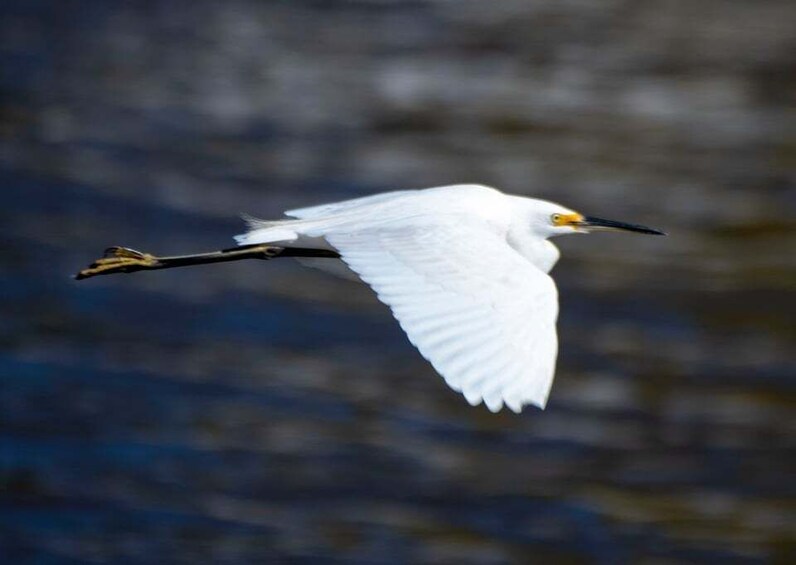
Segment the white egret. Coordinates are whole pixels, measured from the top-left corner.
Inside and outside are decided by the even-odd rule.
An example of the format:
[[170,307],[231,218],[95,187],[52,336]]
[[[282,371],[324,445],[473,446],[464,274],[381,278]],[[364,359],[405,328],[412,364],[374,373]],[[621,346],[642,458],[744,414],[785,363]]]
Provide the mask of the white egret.
[[590,217],[548,201],[504,194],[490,187],[478,185],[456,185],[417,190],[397,191],[285,212],[290,218],[270,221],[248,218],[249,231],[235,238],[240,247],[210,253],[173,257],[159,257],[115,246],[77,277],[254,258],[267,259],[284,256],[327,260],[340,258],[346,267],[375,291],[380,301],[389,307],[411,342],[455,391],[461,392],[472,406],[482,402],[495,413],[505,406],[517,413],[528,403],[544,409],[552,384],[557,354],[558,290],[548,274],[559,258],[559,250],[548,240],[553,236],[602,230],[619,230],[664,236],[664,232],[647,227]]

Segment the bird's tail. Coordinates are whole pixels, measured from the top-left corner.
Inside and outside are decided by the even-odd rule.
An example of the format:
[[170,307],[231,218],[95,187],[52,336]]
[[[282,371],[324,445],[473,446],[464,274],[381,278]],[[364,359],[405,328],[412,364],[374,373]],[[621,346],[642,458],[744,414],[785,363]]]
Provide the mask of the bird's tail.
[[241,216],[246,223],[248,230],[244,233],[238,235],[234,238],[239,245],[247,245],[263,243],[273,243],[290,242],[295,240],[300,236],[296,226],[302,221],[289,219],[279,220],[263,220],[245,214]]

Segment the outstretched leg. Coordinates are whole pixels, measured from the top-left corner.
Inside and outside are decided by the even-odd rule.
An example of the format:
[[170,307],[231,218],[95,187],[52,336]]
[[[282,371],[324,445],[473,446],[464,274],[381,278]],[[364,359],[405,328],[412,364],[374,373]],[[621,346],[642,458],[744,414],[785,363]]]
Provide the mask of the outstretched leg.
[[252,259],[268,260],[279,257],[308,257],[339,258],[339,254],[329,250],[283,247],[265,244],[255,244],[206,253],[187,255],[160,257],[128,248],[115,246],[106,249],[103,257],[95,261],[88,267],[75,275],[75,279],[79,280],[101,275],[133,272],[143,270],[151,270]]

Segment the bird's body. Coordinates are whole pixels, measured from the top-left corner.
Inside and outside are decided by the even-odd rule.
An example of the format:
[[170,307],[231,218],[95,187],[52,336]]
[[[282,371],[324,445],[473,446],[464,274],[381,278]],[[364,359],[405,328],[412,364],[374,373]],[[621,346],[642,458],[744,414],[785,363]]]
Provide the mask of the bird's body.
[[425,189],[399,191],[285,212],[287,219],[268,221],[249,219],[249,231],[236,238],[241,247],[194,255],[160,257],[116,246],[76,276],[80,279],[114,273],[212,263],[252,258],[263,259],[286,256],[329,262],[340,257],[349,274],[368,284],[390,309],[412,342],[454,390],[461,392],[472,406],[484,402],[493,413],[505,406],[518,413],[528,403],[544,408],[552,384],[557,354],[556,320],[558,315],[557,288],[548,274],[559,258],[558,249],[548,240],[551,236],[605,229],[655,234],[664,233],[646,227],[585,216],[552,202],[504,194],[494,188],[478,185],[456,185]]
[[[545,239],[533,237],[531,220],[539,214],[539,206],[550,208],[545,217],[564,208],[545,201],[505,194],[493,188],[481,185],[453,185],[425,189],[394,191],[328,204],[286,211],[285,215],[296,219],[268,221],[249,218],[250,231],[235,238],[239,244],[271,243],[288,243],[298,247],[334,249],[325,236],[330,234],[385,229],[414,230],[451,223],[464,222],[476,237],[481,230],[504,239],[508,245],[544,272],[549,272],[558,260],[560,254],[556,246]],[[473,246],[478,241],[469,241]]]
[[[240,245],[265,244],[335,250],[350,270],[373,288],[380,300],[389,307],[411,341],[454,390],[462,392],[472,406],[483,401],[492,412],[506,406],[518,413],[526,403],[544,408],[553,379],[557,352],[556,320],[558,313],[557,288],[548,274],[560,256],[557,248],[547,239],[554,235],[590,229],[584,216],[551,202],[509,195],[482,185],[457,185],[418,190],[399,191],[286,212],[292,219],[269,221],[249,219],[250,231],[236,238]],[[626,228],[644,228],[622,224]]]

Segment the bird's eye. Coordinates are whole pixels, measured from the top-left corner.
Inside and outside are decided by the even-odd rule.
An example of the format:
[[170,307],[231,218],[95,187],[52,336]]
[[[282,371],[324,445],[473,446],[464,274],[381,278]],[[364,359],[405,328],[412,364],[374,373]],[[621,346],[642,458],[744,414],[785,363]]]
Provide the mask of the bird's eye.
[[557,226],[561,225],[562,221],[562,216],[563,215],[555,213],[557,214],[552,214],[551,219],[552,223]]

